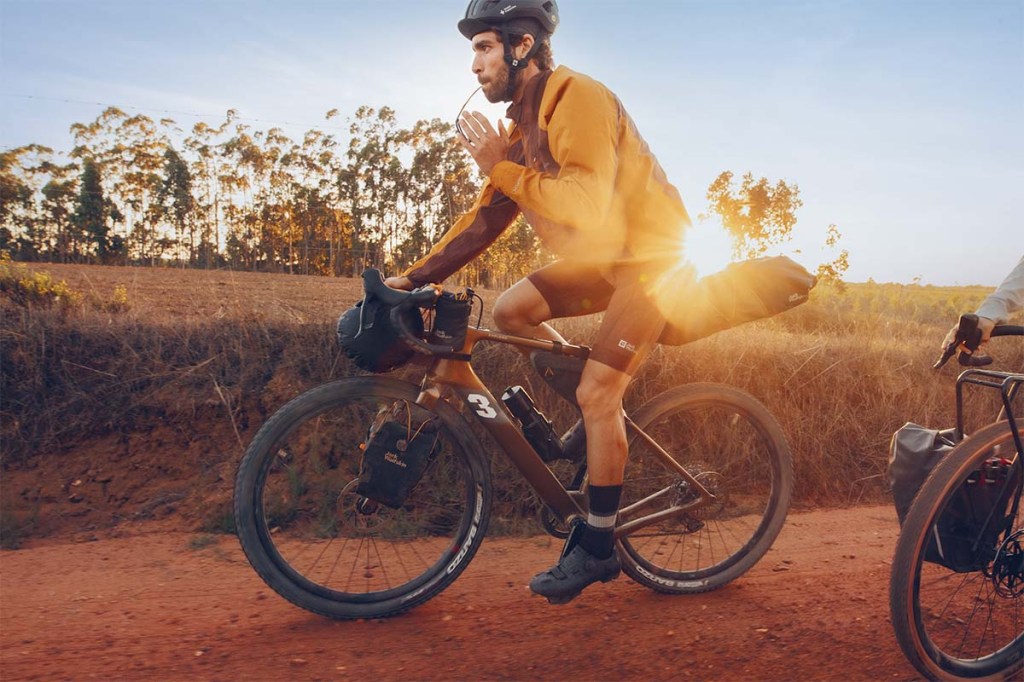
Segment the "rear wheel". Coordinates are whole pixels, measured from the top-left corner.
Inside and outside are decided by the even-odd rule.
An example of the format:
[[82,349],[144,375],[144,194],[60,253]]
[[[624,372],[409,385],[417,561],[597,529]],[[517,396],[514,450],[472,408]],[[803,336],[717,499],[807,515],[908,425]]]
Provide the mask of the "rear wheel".
[[631,436],[619,522],[620,526],[646,514],[692,506],[684,513],[666,513],[663,520],[630,533],[619,540],[624,570],[632,579],[661,592],[692,593],[717,589],[746,572],[766,553],[780,531],[789,508],[793,479],[791,455],[779,424],[760,402],[736,388],[712,384],[691,384],[666,391],[638,410],[633,422],[714,496],[714,500],[695,507],[693,503],[700,497],[696,488],[657,455],[655,446],[634,432]]
[[[993,460],[1018,468],[1012,434],[1007,422],[999,422],[986,427],[957,445],[935,468],[917,494],[902,527],[893,558],[890,588],[891,615],[897,640],[908,660],[924,675],[933,679],[965,679],[995,676],[1009,678],[1024,669],[1024,509],[1012,507],[1014,498],[1021,498],[1021,478],[1019,472],[1007,490],[1008,499],[999,498],[996,514],[977,514],[991,519],[988,532],[979,523],[966,546],[969,554],[956,556],[960,572],[934,562],[936,547],[932,538],[944,538],[937,527],[939,519],[949,519],[974,497],[964,497],[964,484],[971,476],[976,483],[980,467]],[[947,536],[943,553],[949,557],[952,545]]]
[[[270,587],[301,608],[333,618],[369,618],[393,615],[424,602],[441,592],[462,572],[479,547],[488,523],[491,493],[488,467],[474,436],[460,416],[442,400],[431,413],[416,405],[417,386],[383,377],[360,377],[342,380],[312,389],[281,408],[258,432],[241,463],[235,486],[235,514],[240,542],[252,566]],[[438,440],[424,474],[397,510],[359,495],[357,489],[368,430],[380,414],[391,409],[401,402],[400,413],[413,425],[438,417]]]

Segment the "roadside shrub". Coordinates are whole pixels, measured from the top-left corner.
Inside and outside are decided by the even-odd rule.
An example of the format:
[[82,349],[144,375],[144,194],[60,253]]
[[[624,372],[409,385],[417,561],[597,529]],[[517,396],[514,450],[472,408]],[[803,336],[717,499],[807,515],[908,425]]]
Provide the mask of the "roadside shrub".
[[6,254],[0,254],[0,292],[15,305],[23,308],[40,307],[44,308],[57,307],[66,310],[78,306],[82,300],[82,294],[71,289],[64,280],[56,281],[47,272],[30,272],[25,265],[12,262]]

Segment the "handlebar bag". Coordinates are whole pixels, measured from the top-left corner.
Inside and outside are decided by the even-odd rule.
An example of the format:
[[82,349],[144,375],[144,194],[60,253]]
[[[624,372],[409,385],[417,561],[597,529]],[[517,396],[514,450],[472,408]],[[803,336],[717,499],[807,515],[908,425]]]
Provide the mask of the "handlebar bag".
[[801,265],[786,256],[777,256],[753,259],[731,264],[723,270],[693,282],[668,281],[662,288],[676,292],[674,307],[666,314],[667,324],[658,342],[665,345],[682,345],[747,322],[767,318],[786,311],[807,301],[817,279]]
[[[388,372],[401,366],[410,360],[415,352],[400,337],[390,318],[390,308],[373,297],[366,297],[341,315],[338,321],[336,332],[339,344],[355,365],[364,370],[377,373]],[[417,335],[422,336],[424,327],[422,318],[417,309],[406,311],[409,328]]]

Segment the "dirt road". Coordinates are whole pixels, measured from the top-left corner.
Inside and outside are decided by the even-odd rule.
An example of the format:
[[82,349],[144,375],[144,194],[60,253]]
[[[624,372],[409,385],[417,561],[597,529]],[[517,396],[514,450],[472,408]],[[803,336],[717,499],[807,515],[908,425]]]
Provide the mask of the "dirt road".
[[658,595],[624,578],[594,587],[572,603],[557,608],[528,593],[526,580],[554,560],[560,546],[549,538],[488,539],[464,575],[441,596],[407,614],[385,621],[334,622],[299,610],[278,597],[256,577],[232,536],[200,536],[147,527],[120,530],[121,537],[36,542],[21,550],[0,553],[0,680],[103,679],[244,680],[566,680],[912,680],[917,678],[896,647],[888,620],[887,594],[890,559],[897,533],[895,514],[888,506],[792,514],[774,548],[748,575],[715,593],[677,597]]

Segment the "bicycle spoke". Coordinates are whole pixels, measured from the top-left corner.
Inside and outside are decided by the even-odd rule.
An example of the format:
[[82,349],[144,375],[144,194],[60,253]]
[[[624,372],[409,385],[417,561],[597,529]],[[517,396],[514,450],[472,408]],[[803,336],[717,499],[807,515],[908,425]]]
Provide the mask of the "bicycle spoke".
[[[327,585],[331,584],[331,580],[337,567],[341,560],[342,554],[337,552],[330,569],[323,583]],[[333,542],[333,538],[327,541],[324,552],[328,549]]]

